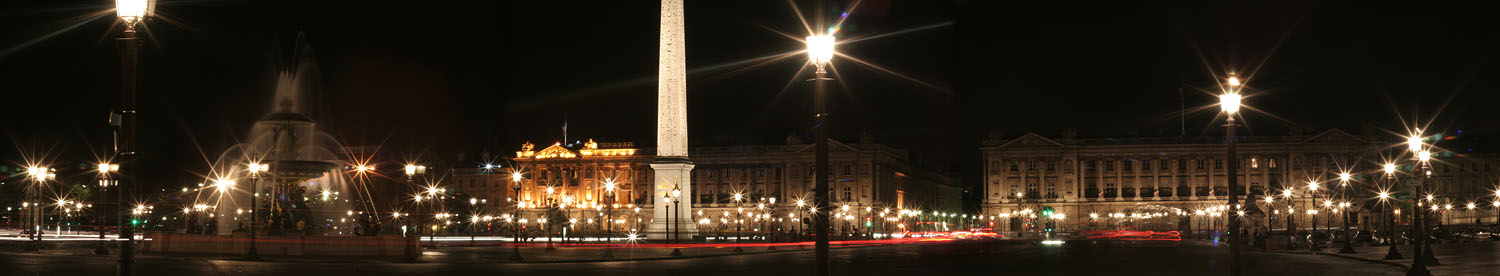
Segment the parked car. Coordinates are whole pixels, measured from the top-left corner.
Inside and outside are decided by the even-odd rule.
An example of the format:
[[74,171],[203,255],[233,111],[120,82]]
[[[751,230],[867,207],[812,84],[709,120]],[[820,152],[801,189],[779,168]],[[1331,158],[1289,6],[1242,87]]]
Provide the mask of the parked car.
[[1316,244],[1323,245],[1327,244],[1331,239],[1331,235],[1326,232],[1314,232],[1307,235],[1307,239],[1311,242]]
[[1455,242],[1459,239],[1458,235],[1449,230],[1442,228],[1436,228],[1429,232],[1429,241],[1439,243]]
[[1353,241],[1357,243],[1376,243],[1378,242],[1371,231],[1365,230],[1359,230],[1353,237]]

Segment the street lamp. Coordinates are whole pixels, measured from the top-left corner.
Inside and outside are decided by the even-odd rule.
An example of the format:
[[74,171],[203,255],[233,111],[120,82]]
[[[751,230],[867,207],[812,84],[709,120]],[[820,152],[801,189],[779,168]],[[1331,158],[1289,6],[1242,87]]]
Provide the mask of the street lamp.
[[[43,237],[40,233],[42,227],[45,208],[40,202],[31,202],[27,218],[29,222],[27,226],[31,231],[30,235],[31,241],[27,243],[24,249],[26,251],[40,251],[40,243]],[[27,189],[28,198],[38,201],[40,201],[37,190],[45,186],[47,180],[55,180],[56,176],[54,169],[43,167],[32,166],[27,168],[27,177],[36,183],[34,187]],[[23,208],[27,207],[23,202]]]
[[250,242],[248,250],[248,258],[253,259],[258,258],[258,253],[256,247],[258,216],[257,210],[258,208],[257,198],[259,189],[258,184],[258,177],[261,172],[268,171],[268,165],[253,162],[248,165],[248,171],[250,175],[252,190],[252,194],[250,206],[250,214],[251,226],[249,230],[250,234]]
[[[511,179],[513,183],[512,187],[513,193],[511,196],[516,203],[513,208],[511,219],[513,221],[520,220],[519,211],[525,203],[521,201],[520,191],[522,187],[521,180],[524,178],[520,172],[513,171],[511,175]],[[520,225],[525,223],[523,219],[516,223],[512,223],[513,231],[513,251],[510,260],[514,262],[520,262],[525,260],[519,251],[520,239]]]
[[829,114],[827,108],[827,96],[824,87],[826,82],[831,79],[827,77],[825,67],[831,63],[835,48],[835,38],[830,34],[815,34],[806,38],[806,43],[809,62],[815,66],[815,77],[811,80],[814,84],[814,114],[815,164],[816,170],[814,184],[814,207],[820,210],[814,215],[815,261],[815,275],[829,275],[831,271],[828,254],[829,246],[828,238],[829,230],[829,217],[830,197],[828,183],[830,178],[828,154],[827,132],[829,128]]
[[[1343,217],[1344,247],[1340,249],[1340,253],[1345,254],[1352,254],[1357,252],[1352,245],[1352,235],[1349,225],[1351,214],[1346,209],[1340,213],[1342,213]],[[1352,179],[1351,173],[1347,172],[1342,172],[1339,174],[1340,188],[1342,196],[1347,196],[1348,190],[1348,184]],[[1347,203],[1340,203],[1340,208],[1346,208],[1350,205]]]
[[[1413,263],[1408,271],[1407,275],[1431,275],[1426,266],[1430,260],[1435,264],[1436,258],[1431,254],[1430,245],[1426,240],[1426,219],[1423,211],[1413,206],[1416,211],[1412,213],[1413,219],[1414,254]],[[1424,194],[1426,178],[1430,177],[1430,169],[1428,165],[1431,158],[1431,152],[1424,149],[1424,144],[1420,129],[1407,138],[1408,149],[1412,151],[1418,163],[1413,165],[1413,177],[1417,178],[1417,183],[1413,187],[1415,195]]]
[[[680,204],[681,191],[679,187],[674,185],[674,188],[671,190],[670,195],[673,209],[672,212],[677,213],[680,209]],[[672,236],[668,241],[672,241],[680,237],[680,225],[673,228]],[[669,217],[668,222],[675,225]]]
[[[735,233],[735,243],[741,243],[741,222],[740,217],[743,213],[743,209],[738,207],[744,197],[742,193],[734,193],[732,196],[733,204],[737,209],[735,215],[736,228]],[[742,252],[743,248],[736,246],[733,252]]]
[[[409,261],[416,261],[420,253],[417,252],[420,243],[418,233],[420,233],[420,227],[411,227],[412,218],[408,212],[406,222],[407,229],[414,233],[406,236],[407,240],[404,253],[404,257]],[[411,187],[415,186],[414,182],[414,178],[417,174],[424,173],[420,170],[426,167],[408,163],[403,167],[407,186]],[[414,209],[420,208],[422,197],[419,192],[414,198]]]
[[[1237,196],[1240,192],[1238,185],[1238,159],[1235,135],[1235,115],[1239,111],[1242,96],[1238,92],[1243,85],[1234,73],[1230,73],[1226,85],[1225,93],[1219,95],[1221,109],[1225,114],[1226,118],[1227,170],[1227,185],[1229,190],[1228,201],[1228,206],[1238,209],[1237,204]],[[1231,275],[1238,276],[1242,274],[1242,263],[1241,252],[1242,242],[1240,238],[1243,234],[1240,228],[1240,217],[1229,217],[1230,242],[1230,246],[1232,258],[1231,267]],[[1246,205],[1254,205],[1247,199]]]
[[119,172],[119,164],[113,164],[106,162],[102,162],[97,165],[97,171],[100,176],[98,201],[100,208],[96,211],[99,217],[98,222],[99,242],[94,252],[97,255],[106,255],[109,253],[107,244],[105,240],[106,216],[106,210],[108,205],[105,201],[108,188],[117,185],[116,181],[111,179],[111,173]]
[[[136,73],[139,49],[141,42],[137,37],[136,26],[151,17],[154,7],[154,0],[116,0],[116,14],[124,25],[123,36],[117,40],[121,45],[121,108],[111,111],[107,121],[115,132],[114,151],[116,161],[128,164],[135,154],[136,136],[136,100],[135,94],[137,86]],[[134,275],[134,266],[133,227],[125,227],[122,214],[118,219],[121,254],[118,261],[118,274],[123,275]],[[134,166],[123,175],[127,183],[135,184]],[[123,202],[124,190],[116,192],[117,202]]]
[[607,208],[606,215],[607,221],[604,225],[606,229],[605,243],[606,241],[605,251],[603,257],[606,259],[611,259],[615,258],[609,245],[614,225],[613,212],[615,196],[614,190],[615,192],[616,184],[613,178],[607,178],[604,185],[605,193],[605,208]]

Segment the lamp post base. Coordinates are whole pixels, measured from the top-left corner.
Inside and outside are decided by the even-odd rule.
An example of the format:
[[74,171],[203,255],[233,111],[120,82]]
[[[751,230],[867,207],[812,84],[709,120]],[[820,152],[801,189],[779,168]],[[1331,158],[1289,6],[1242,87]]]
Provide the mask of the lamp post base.
[[1352,254],[1357,253],[1355,249],[1352,247],[1352,243],[1346,241],[1341,249],[1339,253],[1344,254]]
[[1403,257],[1395,246],[1395,242],[1388,242],[1390,245],[1387,253],[1384,258],[1386,260],[1402,259]]
[[419,257],[419,248],[418,243],[421,241],[417,240],[420,238],[415,235],[408,235],[404,252],[404,260],[407,262],[417,262]]
[[1435,258],[1434,254],[1431,247],[1431,242],[1425,242],[1424,245],[1424,253],[1422,254],[1423,260],[1424,265],[1431,266],[1441,265],[1437,258]]
[[1422,266],[1412,266],[1405,275],[1408,276],[1432,276],[1431,272]]
[[524,262],[525,260],[519,251],[519,247],[512,247],[512,253],[510,257],[509,258],[510,261],[515,262]]

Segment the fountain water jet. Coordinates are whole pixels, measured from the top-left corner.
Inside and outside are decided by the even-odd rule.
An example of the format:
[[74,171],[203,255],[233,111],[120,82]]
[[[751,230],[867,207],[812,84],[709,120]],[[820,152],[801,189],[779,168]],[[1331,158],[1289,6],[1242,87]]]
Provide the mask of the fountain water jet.
[[[273,235],[292,233],[321,233],[329,235],[349,235],[355,233],[351,227],[375,220],[376,213],[366,199],[362,199],[355,181],[344,173],[345,147],[330,135],[316,128],[316,122],[306,114],[311,109],[304,104],[310,100],[309,93],[317,92],[318,68],[303,37],[298,35],[298,49],[278,73],[271,112],[253,124],[246,142],[232,146],[219,156],[214,169],[215,175],[234,180],[235,189],[225,192],[209,189],[204,190],[215,207],[215,234],[226,235],[249,228],[249,213],[237,214],[232,210],[249,209],[250,195],[259,194],[257,220],[262,232]],[[269,170],[258,175],[259,191],[254,190],[245,165],[253,162],[269,165]],[[366,225],[369,232],[379,229]]]

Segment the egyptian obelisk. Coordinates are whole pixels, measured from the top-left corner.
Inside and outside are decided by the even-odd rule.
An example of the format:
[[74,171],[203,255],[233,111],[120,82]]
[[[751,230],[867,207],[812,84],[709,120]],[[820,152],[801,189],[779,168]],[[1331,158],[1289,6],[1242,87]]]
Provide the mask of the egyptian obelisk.
[[[647,234],[649,239],[664,239],[670,237],[677,242],[691,239],[697,232],[691,216],[693,195],[691,184],[691,171],[694,166],[688,159],[687,119],[684,10],[682,0],[662,0],[660,10],[657,125],[657,146],[656,159],[651,165],[655,173],[653,198],[654,206],[654,215]],[[674,189],[680,190],[680,196],[669,200]]]

